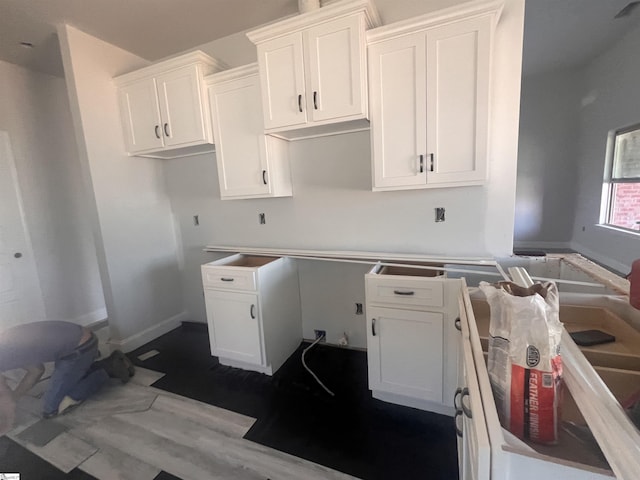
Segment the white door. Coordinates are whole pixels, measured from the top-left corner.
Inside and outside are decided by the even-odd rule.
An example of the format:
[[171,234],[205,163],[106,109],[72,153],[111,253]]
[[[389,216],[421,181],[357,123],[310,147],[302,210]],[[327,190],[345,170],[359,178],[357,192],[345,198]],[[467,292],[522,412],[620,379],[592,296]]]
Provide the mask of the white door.
[[307,107],[312,121],[318,121],[365,114],[365,75],[362,49],[365,44],[363,21],[359,15],[321,24],[306,31],[304,38],[306,71],[309,88],[307,92]]
[[264,111],[264,128],[269,129],[306,124],[307,120],[307,114],[303,57],[302,32],[297,32],[258,45],[257,52],[261,81],[262,103]]
[[367,347],[370,389],[388,392],[440,403],[443,403],[443,313],[413,311],[369,306],[367,312],[368,338]]
[[427,184],[459,183],[466,184],[480,183],[486,179],[487,169],[488,111],[491,17],[480,17],[432,29],[427,32],[427,152],[430,162],[427,178]]
[[29,237],[26,229],[9,135],[5,132],[0,131],[0,331],[7,327],[15,325],[44,319],[44,309],[41,292],[34,259]]
[[209,96],[216,140],[216,152],[221,198],[234,198],[269,194],[271,189],[262,114],[258,75],[252,75],[248,77],[215,85],[209,86]]
[[424,32],[397,38],[371,45],[368,50],[369,60],[369,77],[370,113],[373,165],[373,188],[425,186],[427,173],[426,144],[426,78],[425,37]]
[[162,127],[155,80],[151,78],[142,80],[123,87],[119,89],[120,108],[128,152],[133,153],[155,149],[164,147],[163,140]]
[[191,65],[157,76],[156,81],[157,85],[161,118],[165,145],[174,146],[204,141],[206,137],[201,90],[197,65]]
[[258,300],[257,294],[241,293],[206,289],[205,294],[205,299],[212,355],[257,365],[263,365],[263,361]]

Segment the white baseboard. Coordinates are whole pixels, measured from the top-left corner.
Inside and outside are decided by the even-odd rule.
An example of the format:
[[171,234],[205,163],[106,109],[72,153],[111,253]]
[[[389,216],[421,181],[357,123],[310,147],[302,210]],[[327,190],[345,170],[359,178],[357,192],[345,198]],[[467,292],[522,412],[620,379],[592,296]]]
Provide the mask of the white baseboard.
[[558,249],[571,249],[571,242],[558,242],[536,241],[514,241],[514,248],[519,249],[545,249],[549,248]]
[[180,326],[181,322],[186,320],[188,316],[186,312],[181,312],[181,313],[163,321],[129,337],[122,339],[111,339],[107,342],[112,349],[119,349],[126,353],[131,351],[159,337]]

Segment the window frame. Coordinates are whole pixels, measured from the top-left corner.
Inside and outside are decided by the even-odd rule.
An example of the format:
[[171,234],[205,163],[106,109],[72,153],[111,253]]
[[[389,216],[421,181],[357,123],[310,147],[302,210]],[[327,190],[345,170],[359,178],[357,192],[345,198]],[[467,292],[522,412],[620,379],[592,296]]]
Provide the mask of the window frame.
[[629,178],[622,178],[614,177],[615,165],[615,154],[616,140],[618,136],[631,132],[636,131],[640,132],[640,122],[632,125],[616,129],[609,132],[607,143],[605,162],[600,221],[600,225],[611,228],[617,229],[637,235],[640,235],[640,229],[629,228],[611,223],[611,218],[614,208],[614,193],[616,185],[629,183],[640,184],[640,176]]

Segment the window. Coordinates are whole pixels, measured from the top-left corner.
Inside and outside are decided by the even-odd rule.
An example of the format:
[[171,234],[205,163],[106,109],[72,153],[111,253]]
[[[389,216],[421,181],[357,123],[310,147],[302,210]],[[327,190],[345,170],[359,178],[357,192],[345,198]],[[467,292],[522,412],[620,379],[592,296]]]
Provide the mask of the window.
[[640,123],[631,127],[617,130],[611,133],[610,137],[603,195],[603,208],[602,223],[616,227],[634,231],[640,231]]

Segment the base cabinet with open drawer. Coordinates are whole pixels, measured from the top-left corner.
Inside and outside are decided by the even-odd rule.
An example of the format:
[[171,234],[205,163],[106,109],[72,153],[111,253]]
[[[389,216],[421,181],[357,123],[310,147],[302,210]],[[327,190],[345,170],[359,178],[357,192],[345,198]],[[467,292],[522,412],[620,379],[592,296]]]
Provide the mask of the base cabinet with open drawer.
[[201,266],[210,342],[212,355],[218,356],[221,364],[242,368],[272,375],[297,348],[302,339],[300,304],[297,269],[293,260],[288,258],[263,257],[237,254]]
[[457,311],[457,300],[460,284],[458,280],[450,280],[436,270],[429,269],[427,265],[397,266],[377,264],[365,277],[366,294],[368,375],[373,397],[381,400],[443,414],[453,415],[453,397],[449,393],[455,388],[456,382],[458,340],[455,327]]
[[[461,348],[461,368],[459,372],[459,386],[456,392],[456,427],[458,433],[460,479],[503,480],[544,480],[548,479],[601,480],[614,478],[628,480],[640,478],[640,434],[618,402],[631,393],[640,390],[640,372],[603,365],[604,352],[590,362],[566,331],[576,329],[575,322],[585,322],[584,328],[593,327],[593,316],[601,313],[581,311],[579,316],[574,315],[577,307],[565,305],[561,295],[560,319],[565,325],[561,347],[565,388],[563,393],[561,407],[561,421],[557,445],[539,445],[519,440],[501,427],[487,371],[486,356],[490,310],[482,294],[477,289],[467,288],[463,279],[460,298]],[[628,335],[619,345],[610,347],[615,361],[620,362],[620,350],[631,342]],[[577,296],[578,303],[597,301],[595,296]],[[616,304],[616,300],[601,295],[602,304]],[[640,312],[636,312],[634,319],[640,319]]]

